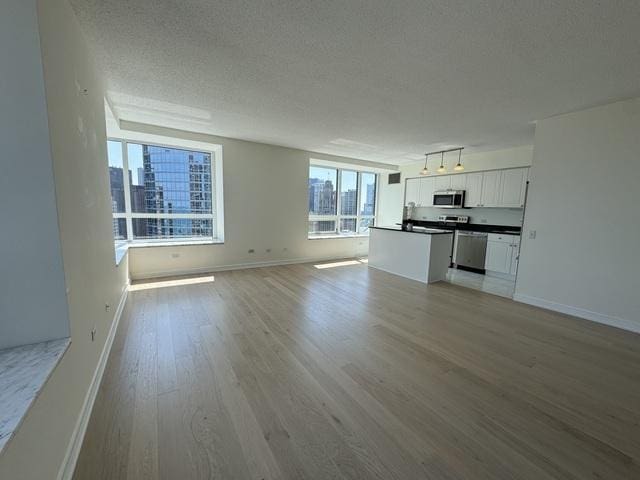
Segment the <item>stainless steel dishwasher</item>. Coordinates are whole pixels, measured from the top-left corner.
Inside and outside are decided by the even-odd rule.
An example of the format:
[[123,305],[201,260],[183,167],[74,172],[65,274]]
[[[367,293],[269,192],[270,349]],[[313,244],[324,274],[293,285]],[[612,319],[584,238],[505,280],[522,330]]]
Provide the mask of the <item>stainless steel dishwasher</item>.
[[481,270],[483,273],[485,268],[485,260],[488,234],[484,232],[464,231],[458,230],[456,233],[456,241],[455,262],[456,266],[465,269]]

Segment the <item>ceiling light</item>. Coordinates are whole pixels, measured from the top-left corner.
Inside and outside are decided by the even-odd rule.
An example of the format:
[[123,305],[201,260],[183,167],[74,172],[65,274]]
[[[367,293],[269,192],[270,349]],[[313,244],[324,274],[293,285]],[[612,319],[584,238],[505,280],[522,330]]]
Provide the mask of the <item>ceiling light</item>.
[[428,155],[430,154],[425,154],[425,161],[424,168],[420,171],[420,175],[428,175],[429,173],[427,166]]
[[440,173],[444,173],[446,172],[446,168],[443,163],[444,161],[444,152],[445,151],[441,152],[441,165],[438,167],[437,172]]
[[464,168],[462,164],[461,163],[461,157],[462,147],[459,151],[459,157],[458,162],[454,168],[453,170],[459,172],[464,170]]

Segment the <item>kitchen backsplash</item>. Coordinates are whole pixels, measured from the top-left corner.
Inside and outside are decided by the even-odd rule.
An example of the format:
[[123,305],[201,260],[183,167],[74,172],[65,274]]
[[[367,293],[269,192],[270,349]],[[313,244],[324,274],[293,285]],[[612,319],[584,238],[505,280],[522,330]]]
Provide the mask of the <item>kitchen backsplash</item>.
[[520,226],[522,223],[524,209],[494,208],[447,209],[429,207],[421,207],[414,209],[412,218],[418,220],[428,220],[437,221],[439,215],[465,215],[469,217],[469,223],[497,225]]

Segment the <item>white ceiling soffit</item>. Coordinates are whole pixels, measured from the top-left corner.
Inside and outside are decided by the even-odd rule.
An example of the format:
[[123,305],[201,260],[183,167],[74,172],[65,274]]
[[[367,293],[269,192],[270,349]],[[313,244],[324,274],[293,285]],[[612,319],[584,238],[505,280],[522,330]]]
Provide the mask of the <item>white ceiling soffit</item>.
[[468,151],[483,151],[533,143],[534,120],[640,94],[640,2],[633,0],[612,2],[590,1],[409,1],[365,0],[347,2],[283,0],[279,2],[175,0],[70,0],[106,80],[109,100],[120,119],[298,148],[325,153],[393,164],[420,161],[423,153],[453,145],[467,146]]

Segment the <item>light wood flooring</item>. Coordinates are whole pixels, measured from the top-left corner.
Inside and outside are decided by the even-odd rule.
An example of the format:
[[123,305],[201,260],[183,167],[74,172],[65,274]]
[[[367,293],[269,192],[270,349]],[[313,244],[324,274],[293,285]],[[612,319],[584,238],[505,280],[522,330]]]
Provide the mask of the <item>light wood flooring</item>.
[[443,282],[428,286],[355,264],[322,269],[307,264],[216,273],[212,282],[131,291],[113,346],[75,472],[75,480],[122,479],[414,479],[640,479],[640,335],[516,303],[511,300]]

